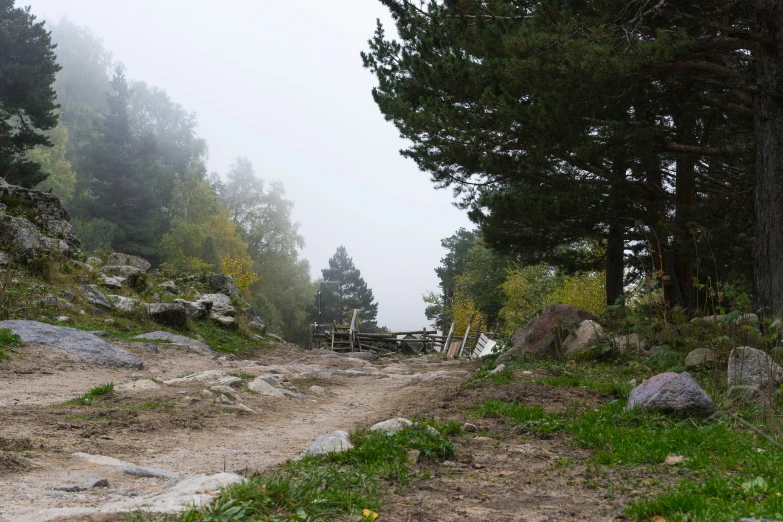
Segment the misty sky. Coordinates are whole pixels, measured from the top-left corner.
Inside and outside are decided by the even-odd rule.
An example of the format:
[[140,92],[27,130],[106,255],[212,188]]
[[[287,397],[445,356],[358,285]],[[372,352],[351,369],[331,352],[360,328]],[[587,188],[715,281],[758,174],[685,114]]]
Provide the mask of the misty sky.
[[210,149],[209,168],[222,174],[239,154],[250,158],[262,178],[283,180],[306,243],[302,255],[310,261],[315,278],[339,245],[343,243],[380,303],[378,322],[395,330],[420,328],[426,325],[421,294],[438,287],[434,270],[444,253],[439,240],[452,234],[461,226],[471,227],[466,215],[452,206],[451,191],[435,191],[426,174],[397,152],[406,145],[392,124],[384,120],[370,94],[375,78],[361,66],[360,54],[374,30],[377,17],[392,31],[389,16],[377,0],[236,0],[219,2],[203,0],[134,0],[128,3],[102,0],[17,0],[18,5],[30,4],[35,15],[55,21],[65,16],[78,25],[90,27],[126,67],[128,77],[165,89],[174,100],[199,115],[199,135],[206,139]]

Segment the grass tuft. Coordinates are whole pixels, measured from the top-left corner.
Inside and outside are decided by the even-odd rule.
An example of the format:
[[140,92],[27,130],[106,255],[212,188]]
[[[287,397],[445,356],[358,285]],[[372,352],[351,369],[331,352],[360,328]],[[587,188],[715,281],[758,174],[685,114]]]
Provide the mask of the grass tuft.
[[106,395],[113,391],[115,383],[111,382],[106,384],[94,387],[84,394],[80,396],[62,403],[66,406],[83,406],[92,404],[96,398]]

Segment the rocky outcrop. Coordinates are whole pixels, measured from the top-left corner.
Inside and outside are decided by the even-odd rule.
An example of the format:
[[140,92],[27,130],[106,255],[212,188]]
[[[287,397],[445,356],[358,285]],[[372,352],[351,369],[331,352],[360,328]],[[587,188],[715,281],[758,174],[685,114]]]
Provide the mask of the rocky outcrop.
[[214,292],[220,293],[229,296],[239,296],[239,290],[234,280],[230,275],[224,274],[213,274],[208,283],[211,290]]
[[186,323],[188,316],[183,305],[179,303],[151,303],[146,305],[148,316],[154,321],[160,324],[175,327],[181,327]]
[[0,249],[12,259],[25,262],[45,256],[52,257],[68,257],[80,247],[67,213],[56,196],[34,190],[3,183],[0,187]]
[[189,345],[194,353],[207,356],[213,356],[217,354],[205,343],[192,338],[163,331],[156,331],[135,336],[136,339],[149,340],[164,340],[172,343]]
[[553,304],[546,307],[540,315],[535,318],[522,330],[512,337],[512,347],[497,359],[497,363],[507,362],[523,354],[546,355],[557,355],[557,351],[561,348],[558,343],[563,341],[565,337],[564,329],[576,329],[583,321],[596,319],[593,315],[570,305],[560,304]]
[[212,306],[212,302],[193,302],[182,299],[175,299],[173,303],[180,303],[185,309],[185,311],[189,318],[196,319],[200,319],[207,316]]
[[653,376],[632,390],[627,403],[627,410],[638,408],[671,414],[688,415],[703,417],[711,416],[715,411],[714,403],[688,372],[681,373],[667,372]]
[[109,257],[108,263],[111,265],[128,266],[132,266],[143,272],[148,272],[152,265],[147,261],[140,257],[122,253],[112,253]]
[[99,271],[104,274],[111,276],[127,278],[128,277],[140,273],[141,271],[140,269],[134,266],[130,265],[109,265],[100,267]]
[[100,308],[108,309],[112,309],[112,304],[98,288],[96,285],[79,285],[78,290],[82,297],[89,303]]
[[9,329],[28,343],[39,343],[55,347],[75,354],[86,362],[94,364],[120,367],[141,368],[143,363],[139,358],[127,351],[103,340],[89,332],[67,327],[51,325],[34,321],[22,320],[0,321],[0,327]]
[[118,295],[108,295],[107,297],[111,302],[116,310],[123,312],[133,312],[141,308],[141,303],[139,300]]

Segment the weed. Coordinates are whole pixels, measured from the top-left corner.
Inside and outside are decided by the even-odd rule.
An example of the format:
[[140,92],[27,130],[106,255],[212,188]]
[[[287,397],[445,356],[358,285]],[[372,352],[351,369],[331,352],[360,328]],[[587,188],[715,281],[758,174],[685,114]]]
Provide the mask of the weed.
[[144,401],[146,402],[135,403],[129,404],[124,406],[125,409],[132,411],[144,411],[162,409],[172,409],[175,407],[172,403],[157,401]]
[[20,346],[24,343],[18,335],[14,334],[8,329],[0,328],[0,360],[9,359],[8,349]]
[[488,417],[506,419],[513,425],[522,427],[531,432],[540,435],[545,435],[563,429],[564,423],[555,415],[545,413],[541,407],[535,406],[527,406],[523,404],[508,402],[495,399],[491,400],[486,400],[477,407],[475,412],[478,417],[483,418]]
[[96,398],[106,395],[112,392],[114,388],[114,383],[109,383],[91,388],[87,393],[63,403],[66,406],[83,406],[92,404]]
[[232,376],[247,380],[248,379],[254,379],[256,376],[253,374],[248,373],[244,372],[240,372],[238,373],[229,373],[230,376]]

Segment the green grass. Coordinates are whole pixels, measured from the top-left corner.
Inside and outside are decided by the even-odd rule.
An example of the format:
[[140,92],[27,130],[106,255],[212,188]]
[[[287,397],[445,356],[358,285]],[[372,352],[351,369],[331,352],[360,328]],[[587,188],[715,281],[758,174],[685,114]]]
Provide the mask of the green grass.
[[229,373],[228,375],[236,377],[247,380],[248,379],[253,379],[257,376],[256,375],[244,372],[241,372],[237,373]]
[[[412,449],[418,449],[423,457],[438,461],[448,458],[453,454],[453,448],[448,439],[428,432],[421,423],[397,433],[361,430],[354,432],[351,437],[354,448],[347,452],[305,457],[297,461],[289,461],[275,470],[255,475],[240,483],[228,487],[214,504],[205,510],[192,510],[171,520],[183,522],[203,522],[232,521],[238,522],[271,521],[362,520],[362,510],[377,511],[381,509],[383,496],[389,487],[405,486],[415,479],[426,476],[425,472],[411,468],[407,462],[407,452]],[[146,520],[140,513],[132,520]]]
[[14,334],[8,329],[0,328],[0,360],[9,359],[8,349],[20,346],[24,343],[18,335]]
[[237,331],[228,330],[224,328],[217,326],[208,320],[202,320],[189,323],[193,330],[199,333],[207,344],[214,350],[218,352],[240,355],[252,354],[260,349],[269,347],[269,343],[255,340],[244,334],[241,329]]
[[174,404],[168,402],[154,401],[146,401],[142,402],[124,405],[124,409],[132,411],[143,411],[163,409],[171,409],[176,408]]
[[[685,522],[730,521],[752,516],[783,520],[783,453],[761,439],[754,442],[753,434],[729,417],[718,417],[710,421],[690,418],[676,418],[653,412],[625,411],[625,400],[615,400],[595,410],[591,410],[578,416],[548,414],[539,407],[488,399],[476,407],[478,417],[495,417],[539,435],[545,435],[556,431],[569,434],[578,445],[595,451],[593,459],[597,464],[607,466],[654,466],[662,466],[667,455],[674,454],[688,458],[677,469],[687,477],[657,496],[636,501],[627,508],[627,514],[637,520],[647,520],[656,515],[671,521]],[[745,419],[761,426],[760,415]]]
[[91,405],[97,398],[108,394],[114,390],[114,383],[109,383],[91,388],[87,393],[63,403],[66,406],[80,406]]

